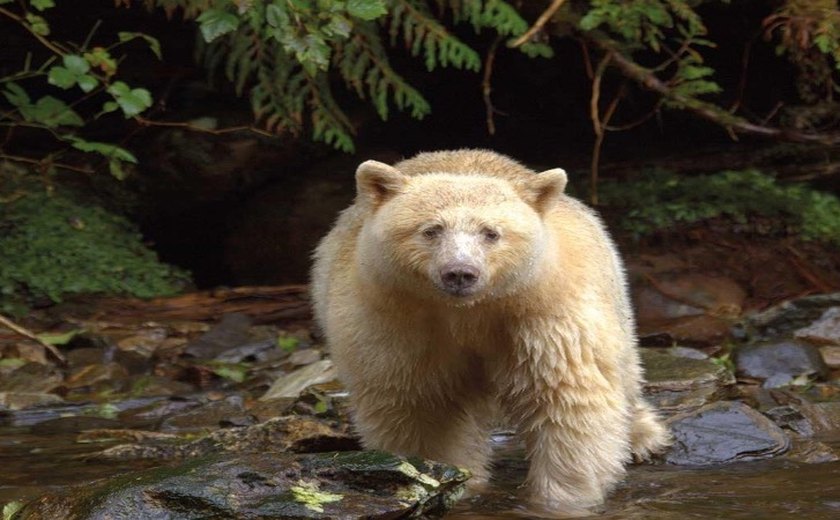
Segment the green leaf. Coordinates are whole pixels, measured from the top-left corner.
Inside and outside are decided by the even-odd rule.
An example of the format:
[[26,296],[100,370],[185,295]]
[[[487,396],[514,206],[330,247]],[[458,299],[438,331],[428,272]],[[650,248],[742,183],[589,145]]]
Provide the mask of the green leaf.
[[59,126],[83,126],[84,122],[82,118],[65,103],[65,102],[51,96],[44,96],[38,100],[35,104],[26,110],[22,110],[22,113],[27,120],[43,124],[48,127],[53,128]]
[[50,34],[50,28],[47,22],[43,17],[29,13],[27,13],[25,18],[29,25],[32,32],[40,36],[46,36]]
[[76,83],[76,75],[65,67],[57,65],[52,67],[51,67],[48,73],[48,83],[66,90],[73,87]]
[[140,32],[119,32],[118,35],[119,41],[122,43],[139,38],[144,40],[158,59],[162,59],[161,45],[158,39]]
[[121,181],[126,179],[128,175],[127,174],[123,167],[123,162],[115,158],[111,158],[109,161],[109,171],[114,178]]
[[63,64],[67,69],[77,75],[83,75],[90,71],[90,64],[81,56],[73,54],[63,55]]
[[31,4],[35,9],[39,11],[43,11],[47,9],[55,6],[54,0],[31,0]]
[[293,336],[288,336],[284,337],[278,337],[277,342],[278,347],[285,352],[292,352],[296,349],[300,342],[299,339]]
[[113,101],[108,101],[103,104],[102,110],[99,115],[105,114],[108,113],[115,111],[119,109],[119,105],[117,102]]
[[126,118],[132,117],[141,113],[152,105],[152,98],[150,93],[147,89],[139,88],[131,89],[128,85],[121,81],[117,81],[108,88],[108,92],[112,95],[122,110]]
[[[24,502],[20,501],[14,501],[7,503],[3,506],[2,515],[2,520],[9,520],[25,506]],[[1,4],[5,2],[0,1]]]
[[239,24],[239,19],[235,14],[217,9],[209,9],[201,14],[197,19],[200,25],[200,29],[205,42],[209,43],[221,36],[237,29]]
[[210,367],[213,373],[223,378],[239,383],[243,382],[246,378],[248,369],[247,366],[234,364],[215,364]]
[[349,0],[347,3],[347,12],[352,16],[367,21],[376,19],[386,14],[387,12],[384,0]]
[[14,106],[19,108],[31,105],[31,100],[29,96],[23,88],[13,82],[8,82],[6,85],[6,89],[3,93],[7,100]]
[[97,153],[106,157],[113,158],[123,161],[134,163],[138,162],[135,156],[127,150],[116,145],[108,143],[88,141],[74,137],[71,139],[73,147],[84,152]]
[[289,18],[285,8],[282,4],[273,3],[266,6],[266,21],[271,27],[278,28],[289,26]]
[[64,333],[54,334],[38,334],[37,336],[40,341],[49,345],[56,346],[64,345],[68,343],[76,336],[84,332],[84,329],[76,329]]
[[77,78],[77,82],[80,88],[86,93],[92,91],[99,83],[97,79],[93,76],[87,74]]

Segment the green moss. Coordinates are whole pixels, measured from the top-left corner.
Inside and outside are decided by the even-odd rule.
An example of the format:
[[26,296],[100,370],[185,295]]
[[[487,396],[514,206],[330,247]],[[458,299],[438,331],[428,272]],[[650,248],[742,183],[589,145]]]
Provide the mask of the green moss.
[[294,486],[290,486],[290,491],[294,500],[299,503],[303,504],[306,508],[319,513],[324,513],[323,504],[335,502],[342,500],[343,496],[338,494],[320,491],[317,483],[303,481],[301,480]]
[[0,230],[0,311],[13,312],[37,301],[49,300],[57,303],[68,295],[88,293],[149,297],[169,295],[179,292],[189,283],[189,275],[184,271],[160,262],[155,253],[145,246],[135,226],[125,218],[102,208],[93,201],[85,200],[70,191],[58,188],[50,194],[41,186],[30,183],[17,187],[17,198],[0,198]]
[[739,171],[724,171],[710,175],[694,176],[682,176],[669,172],[651,170],[638,179],[625,182],[604,182],[600,189],[603,203],[622,212],[620,226],[637,237],[717,217],[724,217],[742,225],[755,217],[768,217],[773,228],[765,232],[793,232],[808,240],[819,240],[840,245],[840,199],[833,195],[812,189],[803,184],[781,185],[772,177],[755,170]]

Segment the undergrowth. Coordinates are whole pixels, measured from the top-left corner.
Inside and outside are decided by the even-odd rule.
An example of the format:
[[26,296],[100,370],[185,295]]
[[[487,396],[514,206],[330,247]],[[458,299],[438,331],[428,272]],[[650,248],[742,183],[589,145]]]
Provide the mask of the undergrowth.
[[767,217],[776,222],[779,231],[792,231],[807,240],[816,240],[840,245],[840,199],[831,194],[815,190],[804,184],[780,184],[771,176],[755,170],[727,171],[701,176],[681,176],[671,172],[655,170],[644,173],[639,179],[617,182],[605,181],[602,186],[603,204],[621,212],[620,227],[637,238],[659,231],[672,229],[718,217],[726,217],[739,224],[747,223],[751,217]]
[[91,294],[128,295],[145,298],[177,293],[189,284],[189,275],[185,271],[160,262],[155,253],[143,244],[141,235],[133,224],[122,216],[112,213],[64,188],[48,189],[32,180],[16,185],[12,192],[6,183],[0,197],[0,311],[18,315],[33,305],[59,301],[72,294]]

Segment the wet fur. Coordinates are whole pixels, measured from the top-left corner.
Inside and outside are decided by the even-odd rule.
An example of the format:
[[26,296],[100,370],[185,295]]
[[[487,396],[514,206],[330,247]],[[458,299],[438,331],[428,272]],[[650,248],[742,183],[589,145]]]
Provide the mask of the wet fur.
[[[668,433],[641,395],[642,375],[624,272],[617,251],[597,216],[586,206],[564,195],[565,175],[558,171],[538,175],[507,157],[487,151],[465,150],[422,154],[395,165],[396,174],[383,164],[364,163],[357,174],[359,192],[355,204],[346,210],[316,250],[311,287],[316,317],[324,331],[341,378],[350,391],[356,427],[367,447],[444,461],[472,470],[476,486],[488,479],[489,429],[500,413],[518,427],[527,444],[530,467],[526,483],[533,503],[543,511],[562,512],[600,504],[611,487],[622,478],[631,454],[643,459],[667,445]],[[481,269],[483,286],[473,297],[459,298],[446,294],[434,280],[439,264],[454,255],[453,247]],[[456,247],[424,241],[420,228],[438,220],[464,236],[490,224],[503,227],[498,245],[461,239]]]

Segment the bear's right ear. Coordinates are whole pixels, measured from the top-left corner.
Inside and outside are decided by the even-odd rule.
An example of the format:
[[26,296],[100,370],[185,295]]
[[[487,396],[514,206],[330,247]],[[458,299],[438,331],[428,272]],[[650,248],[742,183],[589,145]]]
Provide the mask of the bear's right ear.
[[357,168],[356,177],[357,201],[369,204],[375,207],[383,203],[401,191],[407,183],[407,177],[394,167],[377,161],[369,160],[364,162]]

